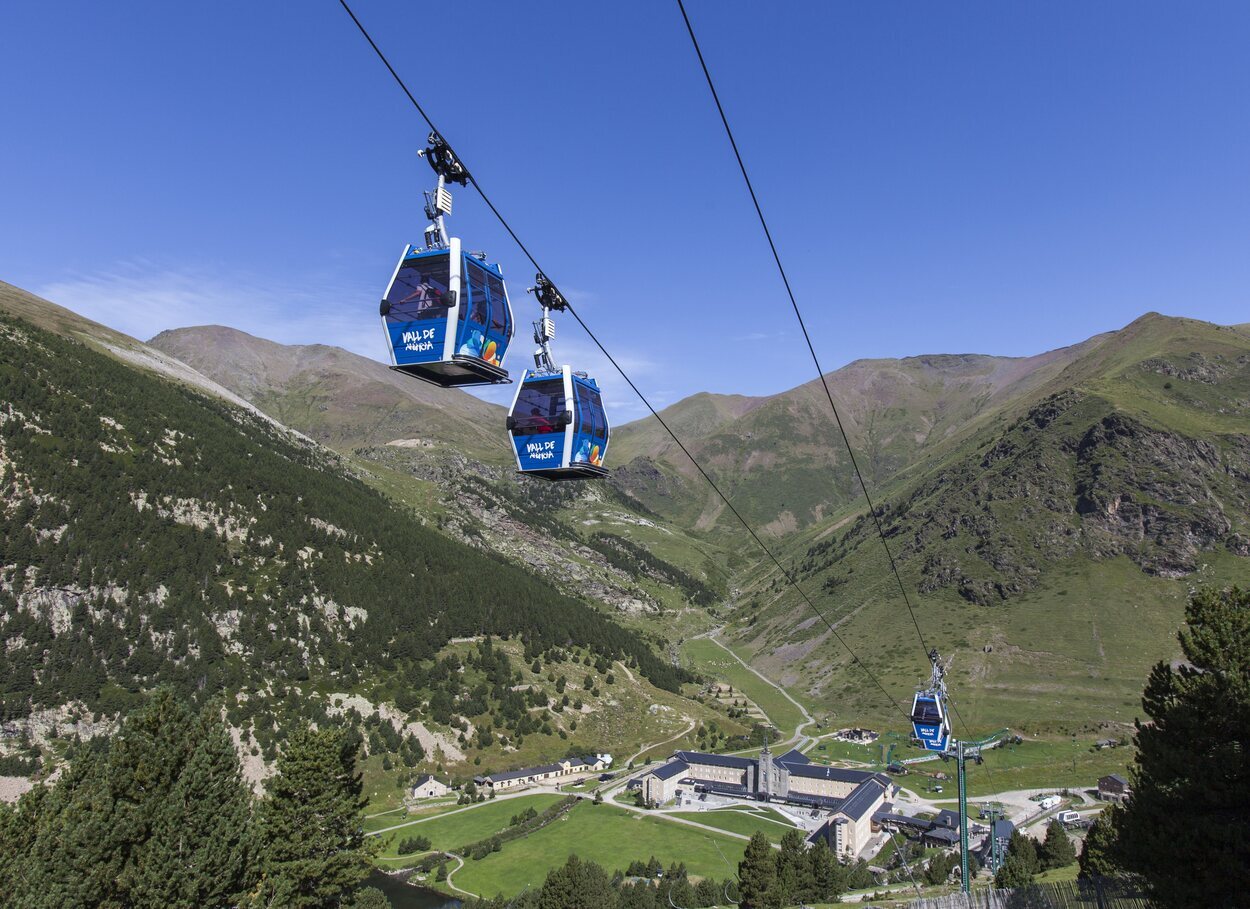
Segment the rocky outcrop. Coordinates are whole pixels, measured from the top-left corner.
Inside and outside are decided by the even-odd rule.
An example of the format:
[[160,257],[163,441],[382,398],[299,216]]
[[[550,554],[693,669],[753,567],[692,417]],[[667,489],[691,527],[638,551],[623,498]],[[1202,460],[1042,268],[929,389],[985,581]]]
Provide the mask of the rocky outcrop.
[[1086,550],[1099,559],[1127,553],[1143,570],[1165,577],[1179,577],[1197,569],[1199,552],[1216,547],[1233,529],[1219,495],[1244,464],[1246,453],[1233,444],[1222,451],[1215,443],[1152,429],[1122,414],[1113,413],[1087,430],[1077,450],[1076,509],[1080,516]]
[[[995,604],[1036,586],[1048,567],[1079,552],[1100,561],[1126,555],[1146,573],[1167,578],[1182,577],[1200,567],[1202,553],[1221,547],[1237,555],[1250,556],[1250,436],[1228,435],[1198,438],[1153,426],[1116,408],[1098,395],[1072,390],[1045,399],[978,449],[914,487],[897,505],[880,508],[887,536],[902,539],[901,558],[919,563],[921,593],[952,589],[971,603]],[[876,529],[863,517],[839,540],[832,538],[809,551],[804,573],[813,574],[836,564],[852,550],[871,541]],[[837,573],[829,574],[827,590],[841,582]]]

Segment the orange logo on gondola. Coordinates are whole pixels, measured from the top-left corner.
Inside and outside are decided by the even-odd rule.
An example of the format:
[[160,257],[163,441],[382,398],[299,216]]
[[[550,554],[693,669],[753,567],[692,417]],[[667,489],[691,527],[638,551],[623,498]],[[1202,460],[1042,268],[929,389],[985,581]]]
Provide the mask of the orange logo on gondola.
[[598,445],[594,445],[591,450],[590,459],[592,465],[597,466],[601,466],[602,462],[602,458],[600,452],[600,448]]
[[497,342],[491,339],[487,344],[483,353],[483,359],[487,361],[488,363],[497,364],[496,354],[497,348]]

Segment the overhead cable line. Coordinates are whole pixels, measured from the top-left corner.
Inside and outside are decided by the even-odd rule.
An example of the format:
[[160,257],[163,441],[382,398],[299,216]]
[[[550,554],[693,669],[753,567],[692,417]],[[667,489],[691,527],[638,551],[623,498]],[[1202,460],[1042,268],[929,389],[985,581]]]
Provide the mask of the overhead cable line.
[[744,162],[682,0],[676,0],[732,149],[783,283],[834,416],[837,427],[843,440],[860,487],[864,495],[891,568],[926,655],[929,649],[917,619],[865,481],[833,397],[827,380],[783,265]]
[[[834,637],[849,654],[854,664],[866,674],[894,708],[905,716],[910,717],[839,633],[834,625],[816,605],[737,509],[704,468],[670,427],[571,304],[567,304],[568,311],[621,376],[739,522],[817,617],[821,619]],[[338,1],[434,134],[450,149],[450,145],[352,10],[346,0]],[[540,275],[550,281],[534,256],[485,193],[470,171],[465,176],[503,227]]]
[[[927,658],[932,654],[919,623],[884,530],[833,397],[826,377],[782,262],[724,109],[682,0],[676,1],[722,123],[792,307],[828,401],[860,487],[863,493],[891,570]],[[952,703],[956,715],[967,733],[971,735],[968,725]]]

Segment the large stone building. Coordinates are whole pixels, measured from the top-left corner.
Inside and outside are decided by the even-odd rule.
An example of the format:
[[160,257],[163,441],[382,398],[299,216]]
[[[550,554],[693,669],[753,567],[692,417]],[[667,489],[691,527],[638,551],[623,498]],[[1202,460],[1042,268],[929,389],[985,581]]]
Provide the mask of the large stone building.
[[670,760],[641,777],[641,791],[648,804],[659,805],[671,801],[683,790],[789,803],[825,809],[831,812],[830,820],[819,832],[839,854],[855,855],[863,849],[871,835],[873,815],[895,791],[892,781],[883,774],[814,764],[796,749],[777,757],[766,747],[757,759],[686,751],[677,751]]
[[842,856],[855,857],[868,845],[873,833],[874,815],[885,803],[887,790],[883,788],[880,782],[874,777],[861,784],[833,810],[829,820],[809,837],[809,843],[823,839],[834,852]]

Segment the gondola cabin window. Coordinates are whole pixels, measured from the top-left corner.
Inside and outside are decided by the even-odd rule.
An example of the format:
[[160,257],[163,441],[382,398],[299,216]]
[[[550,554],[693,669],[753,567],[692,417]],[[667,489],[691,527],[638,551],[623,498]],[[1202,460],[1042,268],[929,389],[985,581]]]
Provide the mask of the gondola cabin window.
[[444,254],[407,260],[402,264],[386,298],[389,308],[386,315],[387,322],[394,324],[415,321],[446,318],[451,300],[448,294],[450,282],[449,256]]
[[526,382],[519,393],[514,411],[514,435],[524,436],[556,432],[562,427],[565,404],[562,378],[555,378],[534,382]]

